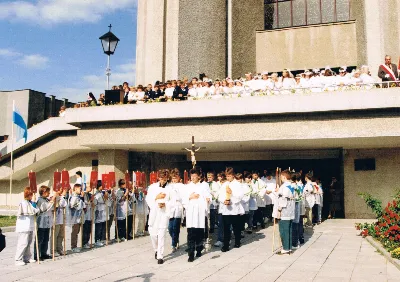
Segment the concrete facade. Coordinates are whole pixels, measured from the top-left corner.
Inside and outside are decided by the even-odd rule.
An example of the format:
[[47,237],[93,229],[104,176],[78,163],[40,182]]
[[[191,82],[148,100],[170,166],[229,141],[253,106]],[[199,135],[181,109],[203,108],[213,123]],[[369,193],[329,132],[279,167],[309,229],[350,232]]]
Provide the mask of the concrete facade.
[[[236,78],[242,76],[247,72],[280,71],[284,68],[295,70],[302,70],[306,68],[322,68],[328,65],[332,67],[369,65],[373,75],[376,75],[379,65],[383,63],[385,54],[391,55],[394,63],[397,63],[400,48],[397,43],[400,38],[400,2],[396,0],[381,1],[377,0],[350,0],[350,21],[264,31],[264,0],[243,1],[239,0],[206,0],[200,5],[195,0],[139,0],[138,17],[137,62],[137,83],[153,83],[157,80],[180,79],[184,77],[190,78],[204,72],[213,79],[229,76]],[[156,36],[159,40],[153,40]]]
[[[141,170],[147,173],[156,169],[177,167],[182,170],[191,168],[190,157],[184,149],[190,147],[191,135],[195,136],[196,145],[204,148],[195,155],[199,162],[208,162],[211,166],[213,162],[268,161],[275,164],[292,166],[291,163],[312,160],[325,160],[342,166],[331,169],[339,177],[344,185],[344,197],[345,216],[349,218],[366,218],[374,216],[357,193],[368,192],[379,197],[384,204],[390,199],[396,188],[395,180],[399,177],[400,155],[400,132],[398,126],[400,119],[398,112],[400,105],[397,88],[382,89],[273,96],[264,96],[243,98],[111,106],[76,109],[68,109],[64,118],[49,119],[29,129],[29,138],[27,144],[17,144],[14,157],[14,192],[11,199],[7,196],[9,192],[10,162],[9,154],[0,159],[0,205],[10,204],[15,205],[19,202],[23,187],[28,184],[27,175],[31,169],[38,174],[38,184],[51,185],[54,170],[67,168],[72,176],[78,168],[88,175],[92,167],[92,160],[98,160],[99,164],[97,168],[100,174],[115,171],[119,179],[127,171]],[[370,171],[354,171],[354,159],[375,158],[377,169]]]

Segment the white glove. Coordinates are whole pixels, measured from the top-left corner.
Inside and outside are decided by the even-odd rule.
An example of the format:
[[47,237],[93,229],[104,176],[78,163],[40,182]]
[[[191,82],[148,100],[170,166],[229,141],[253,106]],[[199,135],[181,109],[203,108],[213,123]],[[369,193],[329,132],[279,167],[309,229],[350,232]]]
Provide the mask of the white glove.
[[387,75],[386,73],[385,78],[389,78],[390,77],[388,73]]

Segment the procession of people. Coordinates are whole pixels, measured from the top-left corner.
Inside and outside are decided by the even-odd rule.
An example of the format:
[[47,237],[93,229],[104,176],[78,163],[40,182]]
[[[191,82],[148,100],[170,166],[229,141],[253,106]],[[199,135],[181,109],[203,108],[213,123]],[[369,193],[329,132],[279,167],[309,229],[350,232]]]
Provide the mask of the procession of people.
[[[194,167],[188,172],[181,173],[178,169],[163,169],[150,175],[151,185],[147,186],[137,181],[141,188],[127,178],[118,180],[118,187],[110,189],[98,179],[93,190],[90,183],[85,184],[80,172],[76,172],[77,178],[71,189],[61,189],[51,195],[51,187],[43,186],[38,188],[39,195],[37,199],[30,186],[24,189],[24,200],[19,204],[16,230],[18,237],[15,264],[20,266],[68,254],[65,237],[70,236],[70,248],[73,253],[78,253],[85,249],[97,248],[116,242],[123,242],[140,236],[149,235],[158,264],[164,264],[164,254],[176,252],[181,247],[180,232],[184,225],[187,229],[187,244],[188,262],[192,262],[213,247],[218,247],[223,252],[227,252],[234,248],[240,248],[244,237],[265,228],[273,228],[273,242],[266,241],[266,252],[271,243],[273,252],[280,255],[290,254],[304,243],[304,228],[312,228],[314,224],[321,224],[321,213],[323,202],[323,190],[318,178],[311,172],[305,174],[288,169],[283,171],[279,169],[264,172],[262,178],[258,171],[250,171],[237,172],[231,166],[217,174],[213,171],[204,172],[198,167]],[[171,238],[171,248],[165,248],[167,230]],[[110,233],[112,225],[115,231],[115,238],[111,239]],[[212,246],[211,241],[214,231],[216,241]],[[71,234],[66,234],[66,226],[70,227]],[[30,253],[33,241],[34,256]],[[279,229],[279,236],[275,236],[275,229]]]

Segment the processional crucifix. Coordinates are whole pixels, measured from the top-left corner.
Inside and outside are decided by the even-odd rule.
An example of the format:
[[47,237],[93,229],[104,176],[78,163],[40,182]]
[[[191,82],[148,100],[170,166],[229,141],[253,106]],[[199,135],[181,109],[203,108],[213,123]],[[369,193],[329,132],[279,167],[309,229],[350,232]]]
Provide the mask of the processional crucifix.
[[192,136],[192,142],[191,149],[185,148],[184,149],[188,151],[189,153],[190,151],[191,156],[191,160],[193,168],[196,166],[196,162],[195,153],[199,151],[199,150],[203,148],[199,147],[197,148],[195,147],[194,136]]

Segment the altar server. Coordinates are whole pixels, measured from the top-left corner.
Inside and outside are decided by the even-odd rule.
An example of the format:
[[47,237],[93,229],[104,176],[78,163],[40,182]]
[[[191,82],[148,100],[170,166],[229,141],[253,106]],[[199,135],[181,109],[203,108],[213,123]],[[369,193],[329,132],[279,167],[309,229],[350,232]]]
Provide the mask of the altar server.
[[179,246],[179,240],[180,228],[183,216],[183,205],[182,201],[185,194],[185,188],[184,184],[180,183],[181,179],[180,177],[179,170],[176,169],[172,171],[170,187],[171,191],[169,200],[170,204],[169,213],[169,221],[168,230],[170,235],[172,239],[172,252],[176,252],[176,251]]
[[[63,249],[64,231],[65,227],[64,216],[64,211],[67,205],[67,196],[66,198],[67,191],[68,190],[64,189],[59,197],[56,197],[56,208],[55,229],[52,236],[55,236],[55,256],[63,255],[64,253]],[[50,252],[52,255],[53,251],[53,244],[50,244]]]
[[312,174],[308,172],[305,177],[306,184],[305,184],[303,192],[303,195],[305,199],[305,216],[307,220],[305,226],[308,227],[312,227],[312,209],[315,204],[315,200],[314,187],[312,183]]
[[163,259],[165,240],[165,235],[168,227],[169,221],[169,211],[168,213],[170,194],[171,189],[169,183],[170,174],[168,170],[160,170],[159,173],[159,182],[153,184],[149,186],[148,193],[146,199],[147,204],[150,208],[149,221],[148,219],[149,231],[153,248],[155,252],[155,257],[160,265],[164,263]]
[[221,250],[223,252],[229,251],[230,249],[231,231],[230,227],[232,226],[235,238],[235,242],[234,247],[238,249],[241,245],[241,228],[240,215],[244,215],[244,210],[241,202],[243,198],[244,194],[242,186],[235,178],[235,173],[232,167],[228,167],[225,172],[227,178],[227,182],[223,184],[220,190],[219,197],[219,202],[222,207],[222,212],[224,233],[224,237],[223,246]]
[[205,224],[205,220],[208,208],[208,202],[211,198],[211,196],[204,187],[204,186],[200,181],[201,177],[201,173],[200,169],[196,167],[190,170],[190,176],[191,182],[186,187],[186,194],[183,200],[183,204],[186,211],[186,219],[187,235],[189,262],[193,262],[196,250],[196,257],[201,257],[203,248]]
[[215,173],[211,171],[207,173],[207,182],[209,186],[211,197],[212,195],[212,200],[210,204],[210,216],[209,214],[210,222],[209,231],[210,233],[214,233],[214,229],[216,224],[218,213],[218,204],[217,197],[220,189],[220,185],[215,181]]
[[19,266],[23,266],[27,263],[32,263],[36,260],[32,258],[31,249],[31,245],[33,240],[34,232],[34,215],[39,213],[40,211],[36,206],[35,200],[35,195],[31,191],[31,187],[26,187],[24,190],[24,200],[19,204],[17,216],[16,227],[16,232],[18,236],[15,259],[15,265]]
[[78,235],[80,231],[81,221],[85,219],[82,218],[82,213],[85,206],[84,202],[81,198],[81,184],[75,184],[73,188],[72,194],[69,200],[67,211],[67,223],[72,226],[71,239],[71,248],[73,252],[79,252],[82,250],[77,247],[78,239]]
[[95,246],[100,247],[104,246],[103,240],[105,240],[106,236],[106,220],[109,220],[106,218],[107,214],[106,210],[108,207],[109,203],[108,199],[109,195],[107,191],[103,191],[102,181],[98,180],[97,184],[97,188],[96,192],[94,196],[95,214],[94,218],[95,222]]
[[[48,247],[50,235],[50,229],[53,225],[53,209],[55,198],[60,194],[56,193],[51,199],[49,199],[50,193],[50,188],[46,186],[41,186],[39,189],[39,197],[37,201],[37,207],[39,208],[40,212],[37,218],[38,233],[39,255],[40,260],[48,259],[53,258],[47,254]],[[34,252],[34,257],[37,258],[36,249],[35,247]]]
[[119,188],[116,191],[116,203],[115,201],[116,207],[116,214],[117,224],[116,228],[118,229],[118,236],[117,240],[122,241],[122,242],[126,241],[126,221],[127,211],[126,202],[128,197],[129,191],[126,187],[126,183],[124,179],[119,179],[118,184]]
[[258,209],[255,211],[254,218],[255,221],[254,224],[257,228],[258,223],[260,223],[262,229],[266,228],[265,227],[265,216],[266,204],[265,197],[267,189],[266,188],[266,183],[259,178],[259,172],[255,170],[252,174],[252,189],[253,193],[256,193],[256,197]]
[[289,254],[292,249],[292,223],[294,216],[294,211],[295,205],[294,200],[294,196],[292,184],[290,180],[291,176],[290,172],[284,170],[281,174],[281,179],[283,183],[279,188],[277,194],[278,196],[277,203],[274,207],[273,217],[280,219],[279,224],[279,230],[281,238],[282,244],[282,250],[277,254]]

